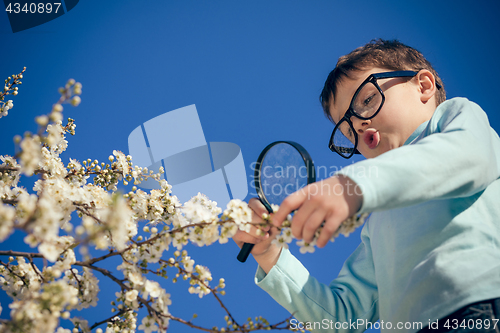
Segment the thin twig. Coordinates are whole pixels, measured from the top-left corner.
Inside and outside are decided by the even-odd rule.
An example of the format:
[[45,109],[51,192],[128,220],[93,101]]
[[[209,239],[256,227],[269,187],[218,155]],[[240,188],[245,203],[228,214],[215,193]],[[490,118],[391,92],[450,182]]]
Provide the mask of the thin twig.
[[0,265],[2,265],[8,269],[10,273],[14,275],[23,281],[23,283],[28,289],[29,287],[28,283],[25,278],[25,277],[19,275],[14,272],[13,271],[10,267],[10,265],[2,262],[3,261],[0,261]]
[[90,328],[91,331],[95,328],[103,324],[108,322],[114,318],[114,317],[119,316],[122,314],[123,314],[130,310],[128,309],[122,309],[124,310],[120,310],[118,313],[114,314],[108,318],[103,320],[99,322],[94,323]]
[[[212,288],[208,285],[201,279],[197,276],[187,271],[181,267],[180,266],[181,262],[177,261],[173,264],[165,260],[158,261],[168,265],[172,267],[177,267],[179,273],[186,275],[188,273],[189,273],[191,278],[195,280],[199,283],[201,284],[211,291],[212,295],[213,295],[230,318],[239,328],[240,326],[220,298],[217,294],[217,287],[213,288]],[[180,265],[175,266],[175,263],[177,263]]]
[[35,265],[33,261],[33,257],[31,256],[29,256],[28,259],[32,267],[35,272],[40,278],[43,281],[41,282],[45,282],[45,280],[42,275],[40,271],[36,265]]

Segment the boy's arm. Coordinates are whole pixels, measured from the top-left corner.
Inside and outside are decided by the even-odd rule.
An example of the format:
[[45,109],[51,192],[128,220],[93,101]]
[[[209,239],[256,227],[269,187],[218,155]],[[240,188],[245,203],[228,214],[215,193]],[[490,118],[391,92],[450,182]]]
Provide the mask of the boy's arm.
[[359,212],[369,212],[411,205],[430,200],[455,197],[467,197],[484,189],[500,176],[500,140],[489,124],[486,114],[478,105],[463,98],[456,98],[445,102],[439,106],[423,133],[424,137],[416,142],[385,153],[375,158],[366,160],[345,168],[338,173],[350,178],[360,186],[363,192],[363,203]]
[[[256,283],[267,292],[279,303],[291,313],[300,322],[312,322],[319,331],[338,332],[364,332],[367,320],[373,322],[378,321],[378,294],[372,257],[369,242],[368,232],[363,228],[361,237],[363,242],[347,260],[337,278],[328,286],[318,282],[287,249],[283,249],[277,264],[267,274],[259,267],[256,276]],[[326,258],[325,265],[331,258]],[[299,326],[298,322],[292,322],[297,326]],[[335,329],[335,323],[340,329]]]

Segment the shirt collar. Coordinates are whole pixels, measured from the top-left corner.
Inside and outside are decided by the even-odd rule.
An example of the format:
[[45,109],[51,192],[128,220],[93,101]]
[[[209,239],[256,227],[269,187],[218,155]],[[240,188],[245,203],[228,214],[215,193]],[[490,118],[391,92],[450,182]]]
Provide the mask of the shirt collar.
[[403,145],[407,145],[414,141],[423,131],[427,126],[429,122],[428,120],[420,125],[419,126],[410,136],[406,141]]

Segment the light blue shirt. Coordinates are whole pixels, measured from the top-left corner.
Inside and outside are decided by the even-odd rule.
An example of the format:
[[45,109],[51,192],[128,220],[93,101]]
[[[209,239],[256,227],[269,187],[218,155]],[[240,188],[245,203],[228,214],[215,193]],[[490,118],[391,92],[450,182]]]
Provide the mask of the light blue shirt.
[[486,114],[478,105],[463,98],[454,98],[439,105],[430,120],[419,127],[402,147],[387,152],[373,159],[368,159],[342,169],[339,173],[348,176],[363,189],[363,202],[360,212],[373,212],[361,231],[361,244],[347,260],[337,278],[328,285],[320,284],[288,250],[283,249],[277,264],[266,274],[259,266],[255,282],[294,315],[298,321],[316,323],[317,330],[348,332],[364,332],[366,321],[380,321],[382,331],[414,332],[470,303],[500,297],[500,138],[490,126]]

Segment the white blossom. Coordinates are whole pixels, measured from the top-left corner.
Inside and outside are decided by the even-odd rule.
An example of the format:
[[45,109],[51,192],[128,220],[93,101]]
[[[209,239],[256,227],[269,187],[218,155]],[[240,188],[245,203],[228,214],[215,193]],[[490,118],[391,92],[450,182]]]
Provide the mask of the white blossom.
[[147,298],[149,294],[152,298],[156,298],[160,296],[163,290],[157,282],[155,281],[146,280],[145,284],[144,285],[145,292],[144,293],[144,298]]
[[114,163],[117,167],[119,172],[121,172],[123,176],[125,176],[130,173],[130,167],[126,157],[121,151],[114,150],[112,155],[116,156],[116,162]]
[[227,207],[223,214],[227,218],[233,220],[239,227],[239,229],[249,233],[251,226],[250,222],[252,221],[252,212],[246,203],[238,199],[232,199],[227,205]]
[[282,246],[283,247],[288,248],[288,244],[292,242],[293,236],[291,230],[291,228],[283,227],[282,227],[280,235],[279,235],[271,242],[278,246]]
[[68,143],[65,137],[61,121],[57,121],[56,123],[47,125],[47,130],[46,142],[50,149],[50,151],[58,156],[61,153],[67,149],[67,145]]
[[0,155],[0,160],[2,163],[0,166],[5,167],[9,167],[14,169],[18,169],[17,171],[13,170],[7,171],[3,171],[0,177],[0,187],[7,187],[9,188],[16,187],[20,178],[20,165],[18,164],[16,159],[8,155]]
[[115,195],[109,208],[102,215],[102,219],[111,234],[111,240],[114,246],[119,250],[125,249],[128,240],[137,234],[137,225],[132,211],[123,197],[119,195]]
[[8,111],[13,108],[13,104],[12,100],[8,100],[8,101],[4,103],[4,104],[0,106],[0,118],[8,115]]
[[86,333],[90,333],[90,329],[88,323],[88,321],[78,317],[73,317],[75,318],[71,318],[72,323],[76,326],[75,327],[79,329],[79,332]]
[[[165,315],[166,315],[170,314],[168,308],[172,303],[170,298],[170,294],[166,293],[163,292],[156,300],[153,305],[154,308],[158,311]],[[169,323],[168,322],[168,319],[167,318],[165,324]]]
[[145,279],[140,272],[134,270],[128,272],[128,279],[135,285],[136,285],[140,286],[144,284],[144,281]]
[[54,270],[58,270],[59,272],[63,272],[69,270],[76,261],[76,257],[74,251],[71,249],[66,249],[62,260],[58,260],[53,267]]
[[78,310],[92,306],[96,306],[98,299],[98,294],[100,290],[98,284],[99,280],[94,276],[91,270],[86,267],[83,267],[83,274],[79,274],[78,270],[74,269],[74,268],[65,272],[64,281],[68,284],[74,286],[75,289],[79,289],[81,293],[78,293],[78,299],[77,303],[74,307]]
[[16,211],[14,210],[16,209],[11,206],[7,205],[0,202],[0,242],[3,242],[13,231],[15,215]]
[[138,328],[144,331],[144,333],[148,333],[155,332],[159,330],[159,328],[153,318],[149,316],[147,316],[143,318],[142,323]]
[[310,243],[305,242],[304,240],[301,240],[297,242],[297,245],[300,246],[300,249],[299,249],[302,254],[309,252],[309,253],[313,253],[315,250],[314,245],[315,247],[316,241],[317,240],[314,240]]
[[183,257],[182,261],[184,265],[184,268],[186,271],[191,273],[193,270],[193,268],[195,261],[188,256],[184,256],[186,257]]
[[129,302],[132,302],[136,300],[138,295],[138,291],[136,290],[129,290],[131,291],[127,291],[125,295],[125,299]]
[[343,222],[342,223],[339,228],[339,233],[344,235],[345,237],[349,236],[350,233],[354,232],[355,229],[362,225],[367,217],[368,217],[369,213],[364,213],[360,215],[359,216],[355,215],[349,218]]
[[22,150],[20,154],[20,163],[22,168],[22,172],[28,176],[32,175],[38,166],[38,165],[41,160],[41,147],[39,138],[37,136],[33,137],[27,137],[21,141],[20,146]]
[[59,256],[60,252],[58,248],[53,244],[46,242],[44,242],[37,247],[39,251],[47,260],[51,262],[55,262]]
[[[178,270],[174,279],[189,280],[188,292],[202,297],[211,293],[212,274],[208,268],[195,263],[185,250],[176,252],[168,261],[160,261],[171,245],[180,251],[188,242],[202,247],[216,242],[225,243],[239,230],[250,231],[253,212],[244,201],[236,199],[230,201],[224,211],[201,192],[182,205],[177,197],[172,194],[172,186],[161,177],[164,172],[163,166],[156,174],[146,168],[132,165],[132,157],[116,150],[109,156],[110,166],[91,159],[80,161],[71,158],[66,166],[60,156],[67,148],[66,132],[73,134],[76,126],[71,118],[64,126],[61,103],[68,102],[76,106],[80,103],[81,84],[71,80],[60,90],[62,97],[49,115],[37,117],[36,121],[46,132],[42,136],[29,134],[14,138],[20,149],[15,157],[0,155],[0,242],[8,238],[16,228],[27,233],[24,242],[37,250],[46,261],[31,256],[12,258],[0,267],[0,286],[12,300],[10,321],[0,323],[0,332],[12,321],[18,332],[44,332],[67,333],[71,331],[58,326],[60,319],[69,319],[73,311],[98,305],[99,282],[92,270],[100,270],[108,256],[123,259],[116,269],[122,271],[124,279],[116,280],[122,289],[117,292],[113,310],[119,310],[119,315],[109,320],[105,333],[136,332],[136,317],[146,298],[151,316],[143,317],[139,329],[149,333],[168,327],[171,301],[170,296],[159,282],[149,280],[152,271],[163,277],[167,270]],[[117,192],[121,180],[125,186],[133,180],[135,185],[147,179],[157,180],[161,188],[147,191],[134,188],[124,195]],[[362,224],[366,215],[348,218],[333,236],[346,235]],[[289,215],[274,243],[286,247],[292,240]],[[22,174],[30,176],[36,172],[38,178],[30,191],[18,185]],[[73,316],[74,331],[88,333],[90,329],[87,321]],[[310,244],[299,240],[300,252],[313,252],[319,232]],[[4,116],[14,106],[11,100],[1,104],[0,117]],[[146,236],[138,233],[138,223],[144,223]],[[106,251],[102,257],[93,257],[100,250]],[[224,280],[220,279],[217,288],[225,288]],[[268,224],[271,218],[267,215],[263,219]],[[79,223],[71,222],[78,216]],[[77,263],[76,247],[80,256]],[[98,261],[102,266],[93,266]]]

